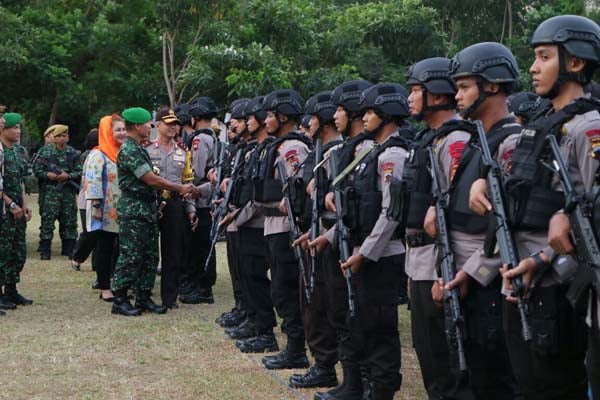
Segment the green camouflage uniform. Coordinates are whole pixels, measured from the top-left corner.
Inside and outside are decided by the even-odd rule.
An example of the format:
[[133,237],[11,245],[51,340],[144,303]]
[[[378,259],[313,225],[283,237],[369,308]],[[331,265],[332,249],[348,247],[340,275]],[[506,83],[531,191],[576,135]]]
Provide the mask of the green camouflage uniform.
[[[19,282],[20,278],[20,274],[24,266],[26,258],[26,222],[25,217],[17,220],[12,215],[7,206],[5,218],[0,228],[0,286],[15,284]],[[12,199],[17,205],[22,206],[23,204],[22,192],[23,188],[23,171],[27,168],[26,164],[17,152],[16,146],[11,149],[3,145],[4,149],[4,193]]]
[[138,291],[147,291],[153,288],[156,276],[156,267],[158,263],[158,230],[156,196],[154,189],[142,181],[141,177],[152,170],[152,165],[150,157],[144,148],[131,137],[126,137],[119,151],[117,161],[117,168],[119,184],[122,194],[117,203],[117,209],[120,229],[119,236],[119,255],[112,281],[111,288],[113,292],[129,288],[135,284]]
[[[49,171],[48,167],[37,161],[33,168],[40,182],[44,182],[45,192],[40,198],[40,213],[41,217],[40,240],[52,240],[55,220],[59,219],[59,233],[62,240],[77,240],[77,216],[76,191],[74,187],[67,183],[61,185],[57,182],[48,180],[46,175]],[[71,181],[78,184],[81,180],[82,168],[80,161],[80,153],[68,144],[62,152],[53,145],[46,145],[39,150],[39,157],[53,164],[71,176]]]

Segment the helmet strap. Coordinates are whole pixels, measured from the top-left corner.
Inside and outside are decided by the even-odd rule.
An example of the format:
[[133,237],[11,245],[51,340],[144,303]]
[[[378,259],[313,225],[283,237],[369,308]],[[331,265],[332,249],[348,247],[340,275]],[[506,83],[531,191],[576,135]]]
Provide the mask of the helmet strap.
[[458,112],[464,119],[470,118],[471,114],[484,102],[487,97],[494,95],[494,93],[490,92],[486,92],[483,86],[483,80],[477,76],[476,82],[478,89],[479,95],[477,99],[468,107],[464,110]]

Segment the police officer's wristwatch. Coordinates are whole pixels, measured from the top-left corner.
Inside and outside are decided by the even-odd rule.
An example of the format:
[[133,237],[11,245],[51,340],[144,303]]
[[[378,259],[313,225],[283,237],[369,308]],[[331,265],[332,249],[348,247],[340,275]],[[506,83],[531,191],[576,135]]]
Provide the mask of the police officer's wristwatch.
[[10,209],[14,209],[17,208],[17,205],[14,201],[10,203],[9,207]]

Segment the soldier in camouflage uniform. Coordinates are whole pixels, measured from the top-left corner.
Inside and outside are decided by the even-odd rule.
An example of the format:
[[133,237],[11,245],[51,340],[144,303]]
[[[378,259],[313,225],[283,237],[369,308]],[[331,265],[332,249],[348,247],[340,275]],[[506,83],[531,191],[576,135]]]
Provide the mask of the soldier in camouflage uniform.
[[26,223],[31,217],[31,210],[27,207],[23,179],[23,172],[26,164],[18,154],[16,146],[20,138],[21,130],[20,126],[21,118],[19,114],[9,113],[4,115],[5,123],[4,128],[0,134],[0,139],[3,156],[2,174],[4,178],[4,188],[3,199],[6,211],[0,231],[0,287],[4,287],[0,294],[2,308],[14,308],[18,305],[27,305],[33,302],[19,294],[16,286],[20,279],[20,274],[24,266],[26,258],[26,246],[25,239]]
[[[40,147],[32,159],[32,168],[34,167],[37,159],[44,147],[54,146],[54,139],[51,134],[57,125],[51,125],[44,133],[44,146]],[[43,208],[42,207],[44,200],[46,192],[46,183],[47,179],[43,178],[38,178],[38,212],[41,222],[41,217]],[[40,252],[41,242],[36,251]],[[34,172],[35,175],[35,169]],[[41,225],[40,228],[41,231]]]
[[35,172],[38,179],[45,181],[46,191],[41,206],[40,249],[40,259],[49,260],[51,256],[50,248],[54,230],[54,222],[59,219],[59,232],[62,242],[62,250],[60,254],[71,257],[77,236],[77,210],[76,199],[77,187],[80,180],[82,171],[79,152],[67,144],[69,138],[67,125],[57,125],[51,134],[54,138],[54,146],[44,146],[40,151],[34,167]]
[[[156,266],[158,262],[158,228],[156,196],[156,189],[168,190],[185,195],[190,193],[192,186],[172,183],[153,173],[151,159],[141,144],[149,139],[151,127],[151,115],[146,109],[136,107],[125,110],[122,115],[126,125],[127,135],[118,153],[117,165],[119,184],[122,194],[117,204],[120,225],[119,248],[120,252],[111,285],[115,298],[111,313],[129,316],[139,316],[143,310],[162,314],[168,311],[166,307],[157,305],[151,298],[150,292],[154,285],[156,276]],[[128,301],[127,290],[136,284],[136,302],[135,307]]]

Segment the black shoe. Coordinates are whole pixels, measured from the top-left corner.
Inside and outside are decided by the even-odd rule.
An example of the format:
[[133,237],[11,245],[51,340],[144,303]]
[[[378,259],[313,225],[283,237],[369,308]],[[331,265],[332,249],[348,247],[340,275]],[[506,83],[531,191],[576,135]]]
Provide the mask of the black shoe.
[[113,303],[111,311],[112,314],[117,314],[127,316],[138,316],[142,314],[142,310],[133,307],[126,295],[120,297],[116,297]]
[[113,303],[115,301],[115,297],[104,298],[101,293],[99,296],[99,299],[104,300],[102,301]]
[[290,377],[289,382],[290,387],[299,388],[326,387],[334,387],[338,385],[337,375],[333,367],[327,368],[316,364],[311,367],[308,370],[305,374],[294,374]]
[[183,282],[178,285],[178,293],[181,295],[186,295],[190,294],[195,291],[195,288],[193,283],[189,282]]
[[265,333],[267,334],[262,334],[244,341],[239,341],[238,346],[239,350],[244,353],[257,353],[272,352],[280,350],[279,349],[276,339],[273,333]]
[[40,260],[50,260],[51,258],[51,254],[49,250],[47,251],[41,251],[40,254]]
[[4,299],[16,305],[31,305],[33,302],[33,300],[24,297],[17,291],[16,284],[11,285],[5,285]]
[[225,328],[237,326],[237,325],[241,324],[246,317],[246,312],[244,311],[238,310],[237,312],[230,314],[229,318],[225,318],[221,321],[220,325]]
[[179,298],[180,302],[187,304],[200,304],[204,303],[209,304],[214,304],[214,299],[212,294],[212,290],[208,289],[201,289],[185,295],[180,295]]
[[409,303],[409,299],[407,295],[403,294],[402,294],[398,296],[397,301],[398,305],[404,305]]
[[317,392],[314,396],[314,400],[363,400],[363,380],[362,382],[360,367],[345,365],[342,362],[343,380],[342,384],[326,392]]
[[168,311],[167,307],[156,304],[152,299],[148,292],[137,293],[136,298],[135,307],[140,309],[140,310],[158,314],[164,314]]
[[96,290],[100,289],[99,281],[97,279],[92,283],[91,288]]
[[169,309],[178,309],[179,307],[177,303],[175,302],[173,303],[163,303],[163,306]]
[[17,305],[13,302],[12,302],[7,299],[0,293],[0,310],[11,310],[16,309]]
[[309,366],[308,359],[305,352],[295,353],[290,353],[287,348],[277,354],[272,356],[267,356],[263,357],[262,362],[265,367],[266,368],[271,370],[276,369],[284,369],[305,368]]
[[230,311],[222,313],[220,316],[215,319],[215,323],[219,324],[219,325],[223,326],[222,323],[224,319],[229,319],[233,315],[239,311],[238,309],[234,307]]
[[80,268],[80,264],[76,264],[72,259],[70,263],[71,268],[75,271],[79,271],[81,270]]
[[243,323],[238,326],[234,328],[228,329],[225,331],[231,339],[243,339],[252,337],[256,336],[256,330],[254,324],[250,320],[246,319]]

